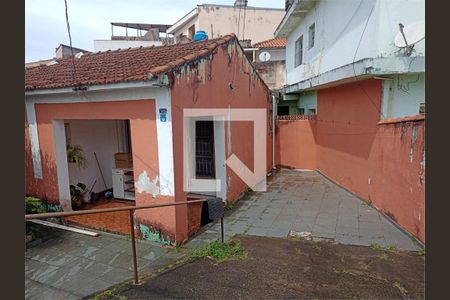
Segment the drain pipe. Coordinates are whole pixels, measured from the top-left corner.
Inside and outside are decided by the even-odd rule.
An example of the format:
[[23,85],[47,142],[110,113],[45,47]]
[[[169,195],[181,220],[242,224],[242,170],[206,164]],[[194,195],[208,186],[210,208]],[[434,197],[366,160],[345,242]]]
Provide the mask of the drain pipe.
[[272,154],[272,169],[275,170],[276,170],[275,159],[275,131],[276,107],[276,99],[275,95],[272,95],[272,147],[273,145]]

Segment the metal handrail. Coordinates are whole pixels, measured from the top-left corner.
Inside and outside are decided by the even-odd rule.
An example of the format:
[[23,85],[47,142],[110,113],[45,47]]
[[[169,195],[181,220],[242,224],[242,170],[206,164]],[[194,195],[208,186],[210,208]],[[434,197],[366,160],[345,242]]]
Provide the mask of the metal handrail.
[[[104,213],[124,211],[129,211],[130,221],[130,230],[132,246],[134,279],[134,284],[139,284],[137,265],[136,251],[134,229],[134,217],[133,215],[135,210],[164,207],[171,206],[183,205],[206,202],[208,199],[200,199],[196,200],[175,202],[155,204],[132,206],[110,208],[98,209],[79,211],[57,212],[48,213],[30,214],[25,214],[25,220],[40,219],[54,217],[61,217],[78,215],[82,215]],[[223,217],[221,219],[221,240],[223,243],[224,239]]]
[[91,214],[111,212],[125,211],[132,210],[136,210],[150,208],[157,208],[161,207],[181,205],[188,204],[203,202],[208,201],[204,199],[195,200],[178,202],[163,203],[159,204],[154,204],[134,206],[119,207],[99,209],[85,210],[76,211],[58,212],[47,213],[33,214],[26,214],[25,217],[26,220],[33,219],[37,219],[53,217],[60,217],[78,215]]

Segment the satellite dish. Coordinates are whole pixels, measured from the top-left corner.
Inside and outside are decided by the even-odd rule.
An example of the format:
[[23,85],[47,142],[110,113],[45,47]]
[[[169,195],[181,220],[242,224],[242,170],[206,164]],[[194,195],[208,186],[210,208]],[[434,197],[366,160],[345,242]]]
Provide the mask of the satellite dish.
[[259,55],[259,60],[263,62],[269,61],[271,56],[269,52],[265,51],[263,53],[262,51]]
[[397,34],[394,41],[395,46],[400,48],[411,47],[418,42],[425,38],[425,21],[419,21],[414,23],[404,26],[400,22],[400,30]]

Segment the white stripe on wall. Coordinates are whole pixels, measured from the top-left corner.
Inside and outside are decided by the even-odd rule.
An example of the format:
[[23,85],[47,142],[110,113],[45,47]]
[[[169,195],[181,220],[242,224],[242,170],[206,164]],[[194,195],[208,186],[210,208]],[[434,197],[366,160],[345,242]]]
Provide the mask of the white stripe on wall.
[[[160,194],[162,195],[173,196],[174,194],[173,149],[172,130],[170,91],[168,88],[166,92],[156,98],[156,119],[157,129],[158,151],[160,181]],[[161,109],[167,109],[167,117],[165,122],[161,122],[159,110]]]
[[26,102],[26,110],[28,122],[29,130],[29,134],[31,150],[33,166],[34,177],[37,179],[43,179],[42,172],[41,158],[37,126],[34,102],[30,101],[31,102]]

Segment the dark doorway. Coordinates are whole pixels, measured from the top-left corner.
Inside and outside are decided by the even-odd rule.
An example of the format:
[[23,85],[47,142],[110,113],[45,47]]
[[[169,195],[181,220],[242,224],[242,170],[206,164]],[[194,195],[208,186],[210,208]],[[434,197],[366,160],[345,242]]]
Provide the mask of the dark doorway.
[[215,168],[214,145],[214,125],[213,121],[196,121],[196,141],[195,145],[196,161],[196,178],[215,178]]
[[278,106],[278,115],[289,115],[289,106]]

